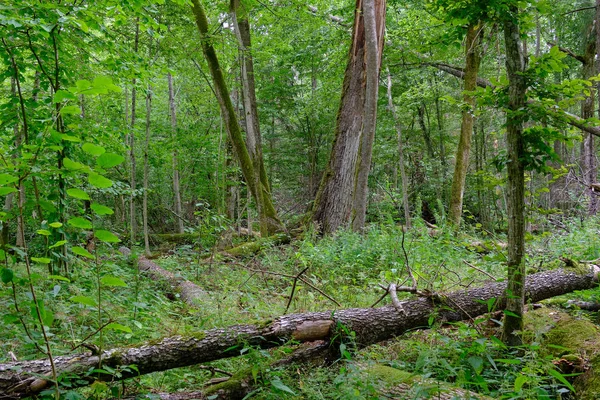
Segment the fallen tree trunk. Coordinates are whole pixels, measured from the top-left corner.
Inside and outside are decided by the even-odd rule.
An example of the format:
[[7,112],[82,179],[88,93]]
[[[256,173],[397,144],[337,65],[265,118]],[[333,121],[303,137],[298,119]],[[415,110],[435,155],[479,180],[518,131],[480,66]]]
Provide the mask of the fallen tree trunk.
[[[72,387],[99,380],[115,381],[149,373],[208,362],[228,357],[238,356],[243,347],[252,346],[267,348],[279,346],[291,340],[302,342],[330,339],[340,333],[339,324],[354,332],[356,345],[362,347],[397,336],[409,330],[430,327],[430,315],[435,315],[437,320],[450,322],[468,319],[489,312],[489,300],[496,299],[494,309],[503,309],[505,302],[503,297],[506,286],[502,281],[478,288],[454,292],[438,297],[440,301],[425,297],[402,302],[404,312],[400,312],[393,306],[385,306],[380,308],[354,309],[286,315],[260,325],[237,325],[226,328],[202,331],[192,336],[176,336],[130,348],[120,348],[104,351],[101,355],[85,354],[55,357],[54,361],[58,374],[69,375]],[[599,268],[594,265],[582,267],[577,271],[561,269],[533,274],[527,278],[525,291],[528,301],[535,302],[574,291],[593,288],[597,284]],[[19,399],[36,394],[50,386],[51,367],[47,359],[0,364],[0,399]],[[91,375],[89,371],[98,368],[100,360],[103,365],[119,371],[118,376],[110,372]],[[135,364],[135,369],[123,368]]]
[[[162,268],[153,262],[140,255],[137,262],[140,270],[148,275],[155,280],[162,280],[166,282],[175,289],[176,293],[178,293],[182,301],[193,307],[197,307],[200,305],[200,301],[208,299],[208,293],[197,285]],[[125,247],[120,247],[119,252],[126,256],[131,256],[131,251]]]

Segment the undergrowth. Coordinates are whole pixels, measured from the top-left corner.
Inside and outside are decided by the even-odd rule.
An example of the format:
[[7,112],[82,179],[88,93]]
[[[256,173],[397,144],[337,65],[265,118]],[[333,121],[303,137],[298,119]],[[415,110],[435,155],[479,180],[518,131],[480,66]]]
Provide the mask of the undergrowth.
[[[194,246],[180,246],[173,254],[153,260],[160,266],[196,283],[210,293],[211,303],[194,309],[177,300],[170,300],[164,295],[174,290],[163,283],[138,275],[134,266],[114,249],[104,249],[98,267],[81,259],[73,260],[69,278],[50,276],[42,266],[37,266],[32,279],[45,308],[51,346],[55,355],[87,351],[82,342],[108,348],[133,345],[173,335],[186,334],[206,329],[266,320],[288,313],[371,306],[380,298],[387,283],[412,286],[412,274],[420,288],[442,293],[457,290],[505,277],[505,238],[474,228],[467,232],[456,233],[443,227],[433,230],[419,224],[405,234],[400,226],[373,226],[363,234],[344,232],[322,238],[312,232],[286,246],[268,248],[254,257],[234,260],[220,256],[204,258]],[[257,370],[254,398],[367,399],[380,397],[385,383],[368,375],[369,366],[377,364],[493,397],[509,399],[558,398],[570,392],[569,381],[557,372],[551,358],[540,349],[541,337],[535,336],[522,350],[510,351],[498,339],[498,323],[485,316],[474,321],[409,333],[400,338],[353,352],[343,349],[341,358],[330,365],[299,365],[289,368],[270,368],[275,353],[240,346],[240,357],[213,362],[212,366],[232,373],[244,369]],[[24,305],[29,303],[24,267],[16,257],[7,261],[14,274],[15,287],[6,282],[0,286],[0,328],[2,332],[0,362],[44,358],[37,346],[42,341],[33,310]],[[577,260],[594,260],[600,257],[598,220],[590,220],[583,225],[576,221],[557,233],[541,233],[529,236],[527,261],[530,272],[560,266],[559,257]],[[69,398],[108,398],[134,392],[174,392],[201,388],[212,376],[209,370],[189,367],[139,377],[124,384],[99,384],[70,393]],[[102,291],[102,317],[98,319],[98,306],[75,301],[78,297],[94,298],[100,287]],[[298,280],[292,301],[287,309],[293,279],[280,274],[294,276],[306,268],[302,277],[314,287]],[[126,286],[103,286],[98,275],[118,277]],[[596,300],[599,291],[588,291],[579,297]],[[107,328],[98,331],[105,323],[115,323]],[[413,295],[399,292],[400,299]],[[387,297],[379,305],[390,303]]]

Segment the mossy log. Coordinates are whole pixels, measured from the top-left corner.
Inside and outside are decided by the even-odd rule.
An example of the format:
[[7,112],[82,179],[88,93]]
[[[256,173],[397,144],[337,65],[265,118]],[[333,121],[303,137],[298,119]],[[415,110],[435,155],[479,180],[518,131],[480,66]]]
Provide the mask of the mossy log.
[[[203,302],[209,299],[208,293],[197,285],[173,273],[162,268],[150,260],[149,260],[142,256],[140,256],[137,261],[140,270],[155,280],[162,280],[169,284],[180,297],[182,301],[193,307],[197,307]],[[123,255],[127,256],[131,255],[131,251],[127,247],[122,247],[118,249]]]
[[589,320],[574,317],[564,312],[549,308],[543,308],[531,312],[525,319],[527,330],[534,332],[543,332],[542,347],[546,353],[554,358],[554,364],[561,369],[563,374],[572,374],[577,375],[572,382],[575,391],[576,398],[585,399],[600,399],[600,328]]
[[375,381],[381,385],[380,391],[384,398],[407,399],[426,399],[447,400],[462,399],[485,400],[492,400],[491,397],[486,396],[454,386],[446,382],[430,379],[391,367],[379,364],[376,364],[362,368],[362,373],[366,381]]
[[290,236],[286,234],[276,234],[266,238],[261,238],[255,241],[248,242],[244,243],[232,248],[223,251],[222,254],[237,257],[246,257],[254,255],[266,247],[276,245],[286,244],[290,242]]
[[[235,325],[226,328],[201,331],[194,335],[168,337],[157,342],[145,343],[136,346],[107,350],[98,355],[88,353],[54,357],[54,364],[59,375],[67,375],[72,386],[81,386],[99,379],[115,381],[159,371],[199,364],[224,358],[238,356],[242,346],[253,346],[261,348],[273,348],[294,340],[298,342],[308,342],[318,340],[329,340],[338,333],[336,327],[341,324],[355,333],[356,346],[362,347],[398,336],[409,330],[424,329],[431,325],[430,316],[439,321],[456,321],[468,319],[489,312],[489,300],[496,299],[495,309],[503,309],[505,304],[504,294],[506,287],[505,282],[494,282],[481,287],[449,293],[440,297],[442,303],[435,303],[432,298],[421,298],[402,302],[403,313],[393,306],[363,309],[349,309],[286,315],[262,324]],[[18,399],[34,395],[51,386],[51,368],[48,358],[0,364],[0,399]],[[590,265],[586,272],[560,269],[538,273],[528,277],[525,286],[526,299],[534,302],[578,290],[590,289],[597,286],[599,267]],[[89,371],[97,367],[101,360],[103,365],[120,372],[117,376],[110,373],[90,375]],[[136,365],[135,370],[122,367]]]

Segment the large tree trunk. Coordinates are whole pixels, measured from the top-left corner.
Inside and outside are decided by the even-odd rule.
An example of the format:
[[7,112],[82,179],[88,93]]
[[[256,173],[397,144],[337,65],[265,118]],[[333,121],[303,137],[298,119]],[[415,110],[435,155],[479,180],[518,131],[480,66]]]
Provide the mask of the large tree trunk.
[[398,159],[402,185],[402,192],[405,221],[406,226],[410,228],[411,224],[410,210],[408,196],[408,180],[404,163],[404,145],[402,135],[402,127],[396,112],[395,106],[393,102],[392,91],[392,80],[388,69],[388,85],[387,89],[388,105],[393,117],[397,133],[398,141]]
[[209,67],[213,81],[215,92],[221,111],[221,115],[235,154],[240,164],[242,172],[254,199],[261,209],[265,219],[265,226],[260,227],[265,229],[264,236],[285,230],[279,218],[272,202],[271,194],[264,185],[256,185],[256,176],[261,173],[255,169],[240,129],[240,125],[233,107],[222,71],[208,31],[208,21],[204,9],[199,0],[192,0],[192,9],[201,39],[203,51]]
[[[362,0],[356,0],[355,17],[352,39],[343,85],[342,96],[338,113],[334,140],[329,160],[313,205],[312,214],[312,219],[321,226],[322,232],[329,233],[336,231],[340,227],[348,226],[350,221],[356,182],[356,171],[365,114],[365,97],[366,83],[365,50],[366,44]],[[385,20],[385,0],[376,0],[374,5],[376,18],[376,30],[378,34],[378,66],[381,61]]]
[[360,155],[358,161],[353,203],[352,222],[352,229],[359,232],[364,228],[368,198],[368,179],[371,168],[372,152],[376,128],[380,64],[381,58],[379,51],[384,46],[378,42],[383,41],[384,23],[377,25],[377,21],[385,21],[385,4],[380,4],[375,9],[375,0],[363,0],[363,13],[365,36],[365,72],[366,76],[365,99],[365,104],[361,142]]
[[462,213],[463,198],[468,167],[472,135],[473,135],[475,99],[472,92],[476,90],[477,84],[477,77],[481,60],[480,47],[483,29],[483,23],[469,24],[467,33],[465,46],[466,60],[464,79],[464,91],[463,100],[467,108],[462,111],[462,118],[461,131],[456,156],[455,167],[452,184],[451,195],[451,199],[449,209],[450,213],[449,220],[455,227],[459,227],[461,219]]
[[172,131],[172,137],[171,135],[173,150],[172,156],[173,178],[174,206],[175,213],[177,216],[176,220],[177,230],[176,228],[177,233],[184,233],[184,225],[182,217],[181,219],[182,213],[181,191],[180,186],[180,178],[178,166],[178,155],[177,128],[177,120],[175,98],[174,94],[173,79],[171,73],[167,73],[169,98],[169,107]]
[[521,43],[518,21],[518,10],[516,6],[510,6],[510,12],[503,23],[506,51],[506,65],[509,81],[509,101],[507,113],[506,135],[508,155],[507,209],[508,219],[508,283],[506,291],[507,303],[503,329],[504,339],[508,345],[518,345],[522,343],[519,333],[523,328],[523,313],[525,294],[525,264],[524,259],[525,203],[524,164],[522,160],[525,153],[523,134],[523,109],[526,103],[526,83],[524,74],[526,67],[526,61]]
[[[341,324],[354,333],[357,346],[362,347],[398,336],[407,331],[431,326],[431,315],[438,321],[452,322],[476,317],[489,311],[489,300],[496,299],[495,309],[503,309],[506,303],[503,297],[507,285],[500,281],[483,287],[450,293],[441,297],[442,303],[426,298],[401,302],[402,312],[394,306],[385,306],[380,308],[354,309],[286,315],[266,324],[252,325],[237,325],[222,329],[215,329],[199,332],[191,336],[177,336],[165,338],[160,341],[131,347],[108,350],[102,353],[102,365],[120,370],[120,375],[114,376],[107,373],[96,376],[87,375],[89,370],[98,366],[99,356],[88,353],[76,355],[55,357],[54,362],[59,373],[68,373],[72,385],[86,385],[98,379],[114,381],[160,371],[213,361],[224,358],[238,356],[240,346],[254,346],[262,348],[277,347],[290,341],[305,342],[320,340],[330,341],[336,333],[336,325]],[[47,359],[0,364],[0,399],[18,399],[36,394],[50,386],[52,382],[42,377],[50,377],[50,368]],[[529,277],[524,288],[528,300],[534,302],[578,290],[590,289],[597,286],[599,267],[593,266],[586,272],[575,272],[560,269],[536,274]],[[122,369],[118,367],[136,365],[135,369]]]

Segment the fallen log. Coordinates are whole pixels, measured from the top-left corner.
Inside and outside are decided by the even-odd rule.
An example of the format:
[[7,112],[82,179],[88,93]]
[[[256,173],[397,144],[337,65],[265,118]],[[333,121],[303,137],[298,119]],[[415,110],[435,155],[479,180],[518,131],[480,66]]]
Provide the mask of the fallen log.
[[[494,282],[482,287],[454,292],[429,298],[423,297],[402,302],[402,313],[393,306],[364,309],[351,309],[286,315],[262,324],[235,325],[226,328],[201,331],[191,336],[176,336],[128,348],[118,348],[105,351],[99,356],[90,353],[55,357],[54,364],[59,375],[68,376],[70,387],[82,386],[97,380],[115,381],[149,373],[198,364],[240,355],[240,350],[248,346],[267,348],[279,346],[291,340],[302,342],[325,340],[342,336],[346,329],[355,332],[354,340],[357,347],[362,347],[400,335],[409,330],[429,328],[431,315],[437,320],[449,322],[469,319],[490,312],[489,300],[496,299],[494,309],[503,309],[505,302],[503,297],[506,286],[505,282]],[[535,302],[574,291],[594,288],[597,284],[600,268],[593,266],[579,266],[577,270],[561,269],[537,273],[527,278],[525,291],[528,302]],[[51,386],[51,367],[47,359],[0,364],[0,399],[18,399],[33,395]],[[89,372],[99,367],[101,361],[102,366],[110,367],[105,373]],[[440,299],[442,303],[434,303],[434,298]],[[135,369],[127,367],[135,364]]]
[[[178,293],[182,301],[193,307],[198,307],[201,301],[205,301],[209,298],[208,293],[197,285],[173,273],[162,268],[150,260],[140,255],[137,261],[140,270],[155,280],[162,280],[166,282],[175,289],[176,293]],[[125,247],[120,247],[119,252],[126,256],[131,256],[131,250]]]

